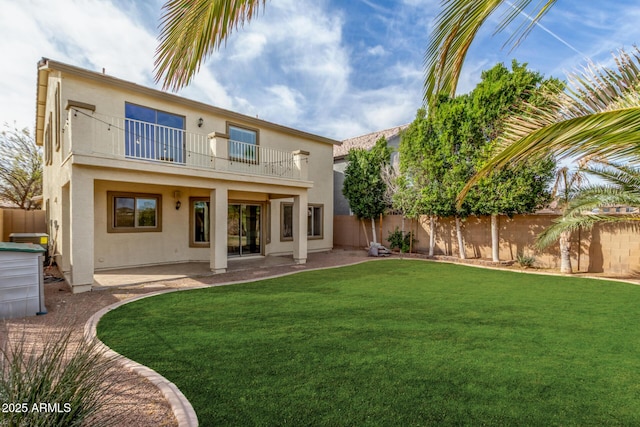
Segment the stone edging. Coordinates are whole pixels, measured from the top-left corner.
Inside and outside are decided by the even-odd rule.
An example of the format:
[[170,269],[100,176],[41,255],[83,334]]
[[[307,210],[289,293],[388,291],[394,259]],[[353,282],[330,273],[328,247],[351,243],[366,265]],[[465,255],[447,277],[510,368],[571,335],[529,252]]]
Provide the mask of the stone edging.
[[[125,304],[165,293],[183,291],[260,281],[295,274],[306,271],[314,271],[359,264],[370,260],[366,259],[343,265],[305,269],[263,277],[258,279],[254,278],[208,285],[204,285],[182,288],[163,290],[154,292],[118,302],[103,308],[90,317],[84,328],[84,336],[86,340],[97,340],[100,348],[109,356],[113,356],[126,368],[146,378],[160,390],[165,398],[169,403],[180,427],[195,427],[199,425],[196,413],[191,404],[177,386],[152,369],[127,358],[111,349],[97,338],[97,325],[100,319],[108,312]],[[121,287],[124,289],[136,286],[135,285]]]
[[146,378],[159,389],[165,398],[170,404],[172,411],[178,422],[178,427],[198,427],[198,421],[197,416],[191,404],[177,386],[152,369],[127,358],[112,350],[97,338],[97,325],[102,316],[108,312],[127,303],[169,292],[181,291],[183,289],[170,289],[151,293],[115,303],[100,310],[90,317],[86,323],[84,329],[84,336],[86,340],[96,340],[101,348],[107,356],[113,356],[126,368]]

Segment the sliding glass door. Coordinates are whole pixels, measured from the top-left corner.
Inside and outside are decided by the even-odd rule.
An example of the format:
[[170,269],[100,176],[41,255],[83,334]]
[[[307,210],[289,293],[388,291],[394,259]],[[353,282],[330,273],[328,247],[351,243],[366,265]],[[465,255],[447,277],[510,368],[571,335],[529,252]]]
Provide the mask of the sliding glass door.
[[227,226],[228,236],[228,256],[234,256],[253,255],[262,253],[261,233],[261,205],[245,204],[229,204],[228,209],[228,222]]

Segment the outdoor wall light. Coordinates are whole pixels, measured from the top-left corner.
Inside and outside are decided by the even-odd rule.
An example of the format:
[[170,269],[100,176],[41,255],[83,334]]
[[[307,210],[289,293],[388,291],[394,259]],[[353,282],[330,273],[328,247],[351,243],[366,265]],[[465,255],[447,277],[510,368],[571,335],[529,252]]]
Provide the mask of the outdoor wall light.
[[202,127],[204,122],[203,118],[202,117],[198,119],[197,123],[198,127]]
[[181,196],[181,192],[179,191],[175,191],[174,194],[174,199],[176,199],[176,203],[175,206],[176,210],[179,210],[181,206],[181,202],[179,199]]

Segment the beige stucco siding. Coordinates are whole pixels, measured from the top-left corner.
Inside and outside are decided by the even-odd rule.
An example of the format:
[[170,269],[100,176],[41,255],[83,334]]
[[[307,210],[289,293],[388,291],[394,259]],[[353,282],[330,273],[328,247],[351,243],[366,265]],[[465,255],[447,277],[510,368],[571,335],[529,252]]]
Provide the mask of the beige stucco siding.
[[[293,254],[297,261],[304,262],[307,251],[330,250],[333,245],[333,184],[332,179],[333,141],[325,138],[137,85],[111,77],[46,60],[41,62],[38,77],[37,124],[37,142],[46,148],[48,162],[44,171],[44,201],[48,209],[50,231],[57,253],[56,259],[75,289],[89,290],[94,270],[179,262],[210,261],[213,271],[225,271],[227,261],[214,253],[226,253],[225,239],[217,239],[215,248],[190,247],[190,198],[217,195],[216,216],[219,225],[225,221],[227,204],[238,202],[259,203],[263,206],[261,234],[264,255]],[[184,164],[125,157],[125,103],[131,103],[185,117],[184,141],[185,157]],[[162,205],[161,230],[141,232],[123,232],[109,229],[109,192],[160,195]],[[231,161],[215,154],[218,147],[226,147],[229,124],[257,131],[257,143],[263,150],[280,150],[295,163],[279,163],[295,174],[282,176],[270,171],[267,161],[242,169],[228,167]],[[298,233],[306,229],[306,205],[323,206],[323,238],[280,240],[281,206],[282,201],[296,204],[294,222],[301,224]],[[211,227],[222,235],[225,228]],[[176,209],[176,193],[182,208]]]

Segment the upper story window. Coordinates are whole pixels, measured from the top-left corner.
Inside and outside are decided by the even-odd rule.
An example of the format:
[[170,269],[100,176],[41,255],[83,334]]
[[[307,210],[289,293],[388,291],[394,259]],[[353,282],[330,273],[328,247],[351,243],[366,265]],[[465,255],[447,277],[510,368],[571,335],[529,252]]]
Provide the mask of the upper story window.
[[259,160],[257,147],[258,143],[258,134],[256,130],[244,128],[232,125],[229,125],[228,129],[229,139],[229,159],[249,163],[258,164]]
[[184,131],[185,125],[185,117],[130,103],[125,103],[125,155],[129,157],[180,163],[185,163]]

